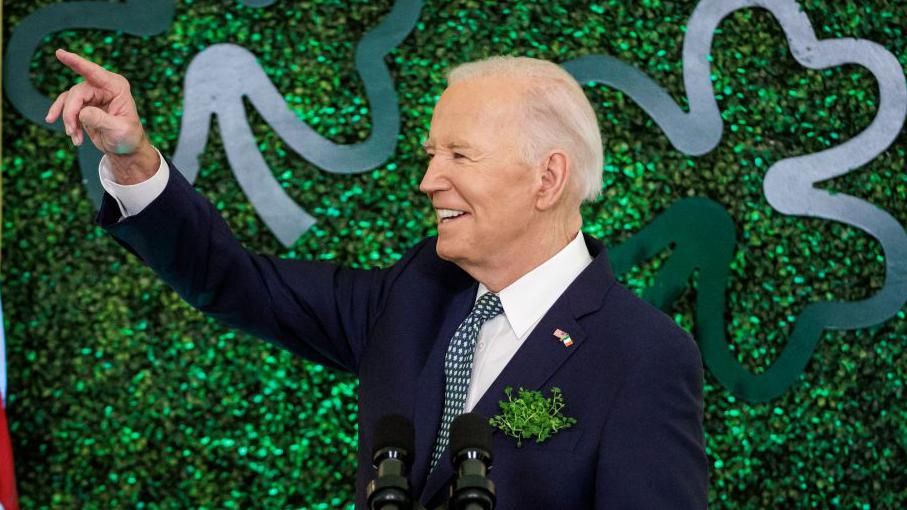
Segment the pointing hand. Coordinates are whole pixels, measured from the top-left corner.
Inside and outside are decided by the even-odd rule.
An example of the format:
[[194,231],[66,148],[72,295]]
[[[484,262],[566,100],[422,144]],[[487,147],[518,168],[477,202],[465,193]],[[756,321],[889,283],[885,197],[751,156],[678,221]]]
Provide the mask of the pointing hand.
[[138,116],[134,100],[131,95],[129,82],[122,76],[111,72],[73,53],[58,48],[55,55],[59,61],[83,77],[84,81],[73,86],[59,95],[48,111],[45,119],[49,124],[61,117],[66,132],[71,138],[74,145],[78,146],[83,143],[83,128],[95,146],[109,156],[117,183],[132,184],[143,181],[155,173],[159,165],[159,157],[147,138]]

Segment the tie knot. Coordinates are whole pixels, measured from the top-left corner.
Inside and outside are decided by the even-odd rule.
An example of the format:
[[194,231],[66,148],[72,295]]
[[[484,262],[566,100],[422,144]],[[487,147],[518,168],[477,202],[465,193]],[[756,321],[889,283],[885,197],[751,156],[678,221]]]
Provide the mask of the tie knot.
[[488,291],[477,300],[471,313],[475,320],[478,320],[480,324],[495,317],[503,312],[503,307],[497,294]]

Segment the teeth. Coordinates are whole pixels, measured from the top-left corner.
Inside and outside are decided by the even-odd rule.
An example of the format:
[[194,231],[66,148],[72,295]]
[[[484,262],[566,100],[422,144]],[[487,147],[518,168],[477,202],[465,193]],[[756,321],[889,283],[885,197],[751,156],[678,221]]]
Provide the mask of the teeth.
[[437,209],[438,218],[442,220],[457,217],[465,213],[462,211],[450,209]]

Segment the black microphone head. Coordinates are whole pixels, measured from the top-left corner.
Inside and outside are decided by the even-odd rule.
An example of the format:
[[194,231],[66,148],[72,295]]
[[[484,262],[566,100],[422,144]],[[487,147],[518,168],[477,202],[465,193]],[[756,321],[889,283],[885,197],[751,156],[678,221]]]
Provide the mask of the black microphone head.
[[410,456],[414,450],[414,430],[411,420],[401,415],[395,414],[381,417],[378,422],[375,431],[373,445],[373,458],[383,450],[390,448],[404,450],[406,456]]
[[450,486],[448,509],[494,509],[496,500],[494,484],[487,474],[492,467],[492,430],[488,419],[476,413],[466,413],[455,418],[450,427],[451,463],[458,475]]
[[492,448],[492,429],[488,422],[488,418],[482,416],[476,413],[465,413],[455,418],[450,427],[450,440],[451,452],[454,456],[465,449],[475,449],[482,450],[490,455]]

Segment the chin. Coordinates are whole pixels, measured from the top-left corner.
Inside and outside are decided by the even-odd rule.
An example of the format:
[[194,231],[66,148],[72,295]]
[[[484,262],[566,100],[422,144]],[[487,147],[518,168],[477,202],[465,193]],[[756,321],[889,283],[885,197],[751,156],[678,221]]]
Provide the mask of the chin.
[[451,241],[453,240],[446,239],[442,236],[439,236],[436,244],[436,252],[440,259],[457,263],[456,262],[463,259],[464,257],[463,251],[458,243]]

